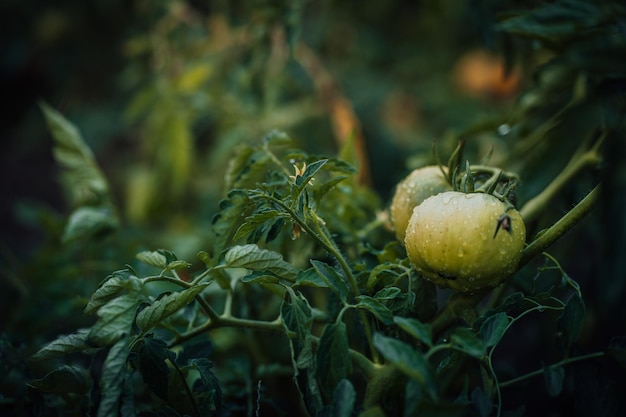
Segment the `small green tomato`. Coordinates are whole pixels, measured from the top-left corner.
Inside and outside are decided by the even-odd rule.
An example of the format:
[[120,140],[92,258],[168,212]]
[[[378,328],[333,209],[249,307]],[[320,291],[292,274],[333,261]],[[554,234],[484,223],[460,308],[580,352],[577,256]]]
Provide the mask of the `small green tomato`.
[[414,266],[423,276],[441,287],[449,287],[461,292],[474,292],[484,288],[494,287],[515,271],[520,259],[526,236],[525,225],[518,211],[491,195],[483,193],[467,193],[448,191],[429,198],[414,209],[406,231],[405,244],[409,259]]
[[439,166],[427,166],[413,171],[397,185],[390,207],[390,213],[396,236],[400,241],[404,241],[405,236],[405,232],[414,208],[423,202],[427,198],[445,191],[452,190],[452,186],[447,181]]

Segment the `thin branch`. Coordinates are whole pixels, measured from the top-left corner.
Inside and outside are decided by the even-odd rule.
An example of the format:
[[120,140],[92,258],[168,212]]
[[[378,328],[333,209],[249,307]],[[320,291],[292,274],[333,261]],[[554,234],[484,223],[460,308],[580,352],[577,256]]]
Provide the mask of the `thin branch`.
[[[528,379],[544,374],[544,368],[542,368],[509,380],[499,383],[500,388],[505,388]],[[564,366],[573,363],[581,361],[590,359],[597,358],[604,356],[604,352],[595,352],[590,354],[569,358],[563,360],[550,366]]]

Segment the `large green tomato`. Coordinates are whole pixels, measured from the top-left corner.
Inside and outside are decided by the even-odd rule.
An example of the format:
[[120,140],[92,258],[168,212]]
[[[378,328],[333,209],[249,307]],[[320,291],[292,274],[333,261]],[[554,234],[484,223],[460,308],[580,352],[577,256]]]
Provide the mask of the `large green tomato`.
[[405,244],[409,259],[414,266],[425,277],[441,287],[449,287],[461,292],[474,292],[481,289],[495,286],[515,271],[520,259],[526,236],[526,229],[519,212],[493,196],[485,193],[466,193],[448,191],[429,198],[414,209],[406,231]]
[[405,236],[405,232],[414,208],[423,202],[427,198],[445,191],[449,191],[453,188],[447,181],[439,166],[427,166],[413,171],[397,185],[390,207],[390,213],[396,236],[400,241],[404,241]]

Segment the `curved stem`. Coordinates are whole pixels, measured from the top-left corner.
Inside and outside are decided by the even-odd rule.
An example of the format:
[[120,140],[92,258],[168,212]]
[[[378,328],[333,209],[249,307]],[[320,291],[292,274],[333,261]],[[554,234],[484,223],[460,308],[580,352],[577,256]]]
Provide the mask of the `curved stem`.
[[601,159],[595,146],[593,149],[581,155],[575,155],[570,161],[559,175],[553,179],[551,183],[539,194],[530,200],[526,202],[519,212],[525,222],[529,222],[535,219],[545,208],[553,197],[581,171],[587,167],[597,164]]
[[548,229],[542,233],[523,250],[521,259],[518,265],[518,269],[528,263],[533,257],[542,252],[551,245],[580,221],[592,210],[599,198],[600,194],[600,185],[598,185],[571,210],[562,217]]
[[[544,368],[542,368],[509,380],[500,383],[500,388],[505,388],[528,379],[544,374]],[[594,352],[594,353],[565,359],[550,366],[564,366],[573,363],[585,360],[590,359],[596,358],[604,356],[604,352]]]

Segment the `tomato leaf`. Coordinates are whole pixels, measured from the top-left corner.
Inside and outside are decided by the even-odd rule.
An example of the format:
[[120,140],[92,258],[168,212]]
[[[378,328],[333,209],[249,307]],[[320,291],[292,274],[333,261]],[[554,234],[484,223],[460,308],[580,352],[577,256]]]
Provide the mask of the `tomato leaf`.
[[262,272],[257,271],[245,276],[240,279],[241,282],[245,283],[268,284],[277,284],[281,281],[279,278],[273,275],[269,275]]
[[198,358],[190,361],[190,366],[199,372],[199,381],[194,384],[194,391],[198,395],[200,411],[202,415],[221,415],[222,397],[222,390],[218,379],[211,369],[214,364],[206,358]]
[[97,322],[92,326],[87,339],[88,343],[100,346],[107,346],[116,342],[125,335],[129,334],[131,326],[133,322],[139,301],[139,297],[137,292],[130,292],[122,295],[109,301],[108,303],[98,309],[97,314],[99,318]]
[[460,327],[455,329],[455,330],[450,337],[451,343],[458,349],[475,358],[482,358],[485,353],[485,346],[482,340],[468,328]]
[[388,325],[393,324],[393,313],[387,306],[377,299],[369,296],[361,295],[356,298],[358,302],[355,306],[356,308],[361,309],[365,309],[371,313],[379,320],[384,324]]
[[399,340],[385,336],[380,333],[374,333],[374,345],[389,362],[394,364],[400,371],[421,384],[432,399],[437,399],[437,387],[433,371],[430,365],[420,352],[409,345]]
[[[304,344],[311,332],[312,325],[313,321],[312,316],[312,311],[307,299],[301,293],[297,293],[289,289],[286,293],[290,295],[284,299],[281,309],[281,316],[282,322],[287,331],[294,334],[298,343],[296,343],[296,355],[304,346]],[[286,301],[289,297],[289,302]]]
[[335,417],[348,417],[352,416],[356,399],[356,391],[351,382],[347,379],[343,379],[338,382],[333,391],[332,398],[332,402],[330,406],[330,416]]
[[142,310],[137,316],[137,324],[144,332],[155,326],[160,322],[175,313],[183,307],[188,304],[203,290],[210,284],[208,283],[203,283],[184,290],[168,294],[156,300],[150,305]]
[[88,206],[100,206],[109,200],[109,189],[108,184],[98,165],[92,152],[86,143],[77,127],[69,121],[60,113],[42,101],[40,106],[55,144],[53,151],[55,159],[63,168],[63,180],[71,194],[73,207]]
[[352,371],[352,363],[349,353],[349,343],[345,323],[341,322],[328,324],[325,328],[320,340],[317,355],[317,366],[316,373],[322,388],[329,396],[340,381],[348,376]]
[[144,263],[148,265],[163,269],[167,266],[167,259],[165,255],[158,251],[142,251],[144,252],[137,253],[136,257],[139,261]]
[[50,372],[40,379],[36,379],[30,382],[29,385],[43,392],[61,394],[86,394],[91,388],[91,379],[87,371],[80,366],[61,365],[59,368]]
[[99,308],[107,303],[125,289],[133,291],[140,289],[141,284],[140,280],[136,277],[132,275],[128,269],[115,272],[108,277],[92,295],[84,309],[85,314],[94,314]]
[[391,300],[395,299],[402,292],[400,288],[392,286],[388,287],[386,287],[378,291],[374,296],[374,298],[380,301],[384,301]]
[[339,298],[344,304],[347,303],[350,293],[346,278],[329,265],[323,262],[316,260],[311,260],[310,262],[317,273],[327,285]]
[[129,346],[128,339],[122,338],[111,347],[103,364],[102,375],[99,382],[100,390],[102,394],[96,417],[104,417],[117,415],[124,385],[124,381],[127,375],[127,369],[126,364],[129,353]]
[[298,189],[302,189],[313,177],[328,161],[328,159],[323,159],[311,163],[307,165],[305,170],[303,174],[296,176],[296,180],[295,183]]
[[75,209],[70,215],[62,237],[63,242],[75,241],[81,239],[88,239],[102,237],[116,230],[119,226],[119,222],[110,205],[101,205],[99,206],[81,206]]
[[244,268],[252,270],[271,272],[279,277],[294,281],[297,275],[297,271],[292,265],[285,261],[280,253],[270,250],[260,248],[255,244],[245,244],[247,245],[234,246],[225,253],[225,262],[227,267],[236,268]]
[[246,217],[245,220],[237,230],[233,238],[234,241],[244,238],[251,234],[254,230],[262,226],[279,218],[282,215],[277,210],[269,209],[265,209]]
[[308,269],[300,271],[296,279],[295,286],[309,286],[321,288],[327,288],[330,286],[322,278],[315,268],[308,268]]
[[168,359],[172,362],[176,355],[168,349],[166,344],[163,340],[146,337],[141,340],[137,350],[137,356],[138,370],[147,386],[157,395],[162,399],[167,400],[168,381],[170,373],[170,369],[165,361]]
[[557,321],[557,345],[565,355],[568,353],[572,345],[578,338],[585,314],[585,306],[584,302],[578,293],[573,293],[571,297],[568,300],[562,312]]
[[484,346],[488,348],[497,344],[500,340],[508,328],[509,322],[508,316],[504,312],[500,312],[487,317],[480,326],[480,332]]
[[89,349],[92,347],[87,344],[87,337],[89,333],[89,329],[82,329],[75,333],[58,337],[57,339],[51,342],[34,354],[30,359],[32,361],[37,361],[51,359],[71,353],[84,351]]
[[397,316],[393,318],[394,323],[398,325],[402,329],[414,338],[419,341],[431,347],[432,347],[432,333],[431,326],[420,321],[416,319]]

